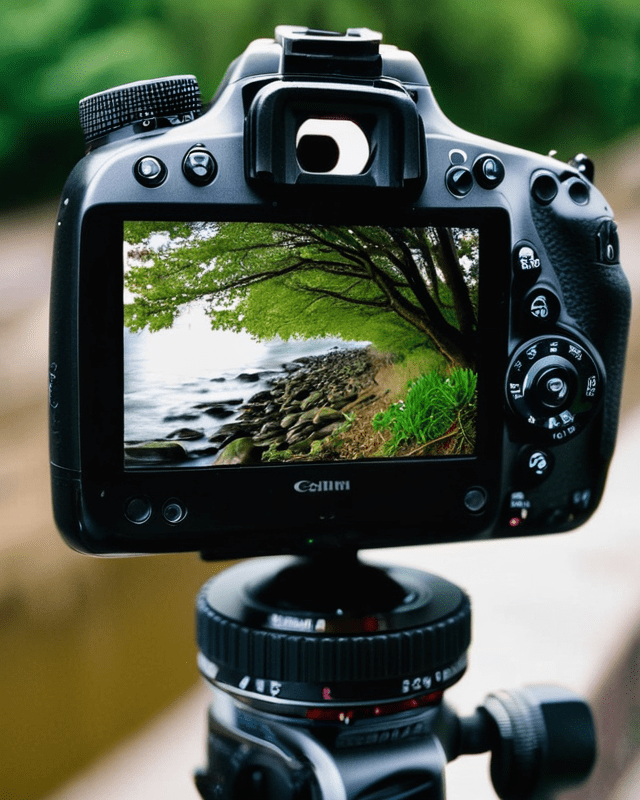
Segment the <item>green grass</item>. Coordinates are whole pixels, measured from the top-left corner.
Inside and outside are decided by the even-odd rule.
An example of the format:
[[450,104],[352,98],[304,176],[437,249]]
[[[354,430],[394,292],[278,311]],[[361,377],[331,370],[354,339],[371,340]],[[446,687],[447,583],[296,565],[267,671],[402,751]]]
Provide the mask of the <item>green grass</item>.
[[441,438],[457,427],[462,432],[475,416],[475,397],[477,377],[471,370],[457,369],[446,375],[432,371],[410,382],[407,387],[405,398],[393,404],[384,412],[379,413],[372,421],[375,431],[389,430],[392,434],[384,449],[384,455],[391,456],[396,454],[400,449],[412,446],[418,448],[423,447]]

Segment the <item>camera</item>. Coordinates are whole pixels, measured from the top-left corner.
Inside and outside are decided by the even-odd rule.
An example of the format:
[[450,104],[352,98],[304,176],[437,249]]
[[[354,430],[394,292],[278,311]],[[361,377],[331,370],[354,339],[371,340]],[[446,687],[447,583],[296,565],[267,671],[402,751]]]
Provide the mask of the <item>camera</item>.
[[619,243],[610,207],[593,183],[593,164],[582,154],[567,163],[466,133],[443,116],[418,60],[365,28],[338,34],[281,25],[274,40],[257,40],[231,65],[215,97],[206,109],[192,75],[131,83],[83,99],[80,112],[88,150],[66,182],[58,215],[53,264],[49,390],[52,492],[56,522],[69,545],[82,552],[101,555],[197,551],[212,559],[425,544],[567,531],[582,524],[598,505],[615,442],[630,305],[629,287],[619,265]]

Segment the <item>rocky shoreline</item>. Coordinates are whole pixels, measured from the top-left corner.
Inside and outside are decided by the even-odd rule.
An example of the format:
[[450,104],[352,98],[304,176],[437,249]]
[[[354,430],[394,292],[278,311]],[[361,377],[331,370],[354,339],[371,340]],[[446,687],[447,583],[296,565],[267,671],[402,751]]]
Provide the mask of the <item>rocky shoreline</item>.
[[[246,403],[241,399],[212,404],[203,403],[194,409],[194,416],[206,414],[219,420],[236,415],[235,420],[223,425],[209,438],[203,429],[184,427],[172,432],[165,439],[125,444],[125,459],[129,466],[158,465],[176,465],[194,458],[210,457],[210,465],[260,465],[264,453],[277,454],[305,455],[316,442],[321,442],[331,436],[347,419],[346,414],[376,399],[379,395],[374,378],[382,365],[391,361],[370,347],[333,350],[323,355],[302,357],[286,364],[268,383],[268,388],[255,394]],[[245,382],[258,381],[261,375],[253,373],[237,377]]]

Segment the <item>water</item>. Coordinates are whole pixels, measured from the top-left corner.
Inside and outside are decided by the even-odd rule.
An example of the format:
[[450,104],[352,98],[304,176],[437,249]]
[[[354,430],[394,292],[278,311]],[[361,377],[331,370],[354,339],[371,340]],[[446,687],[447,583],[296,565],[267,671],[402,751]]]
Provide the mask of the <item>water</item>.
[[[284,341],[278,337],[265,341],[257,341],[248,334],[212,329],[210,320],[202,308],[195,306],[184,311],[176,320],[172,328],[152,333],[147,330],[138,333],[124,332],[124,414],[125,442],[135,442],[166,439],[182,427],[202,431],[208,439],[223,426],[233,422],[241,412],[241,406],[258,393],[265,390],[277,379],[287,373],[286,366],[299,357],[322,355],[336,348],[364,347],[369,343],[347,342],[339,338],[330,338]],[[183,444],[188,451],[200,449],[207,443],[205,438]],[[204,409],[215,405],[219,416],[213,416]]]

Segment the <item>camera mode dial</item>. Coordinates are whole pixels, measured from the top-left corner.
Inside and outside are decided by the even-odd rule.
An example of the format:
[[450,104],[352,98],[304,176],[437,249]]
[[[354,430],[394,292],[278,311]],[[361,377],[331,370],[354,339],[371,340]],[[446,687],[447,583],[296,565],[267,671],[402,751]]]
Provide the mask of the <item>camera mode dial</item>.
[[158,127],[168,127],[192,121],[201,115],[203,108],[198,84],[196,78],[190,75],[180,75],[152,80],[140,81],[124,85],[89,96],[81,100],[79,105],[80,123],[85,136],[86,143],[90,144],[107,135],[129,126],[139,124],[141,131],[152,130]]
[[584,346],[562,336],[544,336],[529,341],[520,347],[513,356],[507,374],[507,395],[511,408],[517,416],[552,443],[560,443],[572,437],[584,428],[598,406],[603,390],[603,377],[595,359]]

